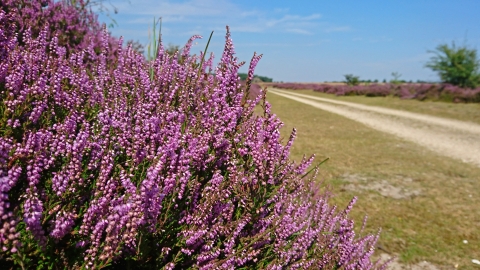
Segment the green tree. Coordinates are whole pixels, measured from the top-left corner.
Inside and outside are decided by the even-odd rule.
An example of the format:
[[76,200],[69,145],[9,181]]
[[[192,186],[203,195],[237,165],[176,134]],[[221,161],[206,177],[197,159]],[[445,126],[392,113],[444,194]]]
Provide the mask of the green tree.
[[246,73],[238,73],[238,75],[240,78],[240,80],[245,81],[246,81],[247,77],[248,79],[248,74]]
[[[265,76],[254,75],[254,79],[255,77],[259,79],[263,82],[273,82],[273,79]],[[238,75],[242,81],[246,81],[248,77],[248,74],[246,73],[238,73]]]
[[400,73],[396,72],[392,72],[392,76],[393,78],[390,82],[390,83],[395,84],[400,84],[402,81],[398,79],[402,76]]
[[343,76],[345,77],[345,83],[350,86],[354,86],[359,84],[360,83],[359,76],[355,76],[351,74],[347,74]]
[[442,82],[464,87],[474,88],[480,84],[480,72],[479,74],[480,61],[477,56],[477,49],[469,49],[465,45],[457,48],[453,42],[451,47],[446,44],[439,45],[435,51],[428,51],[435,54],[425,66],[438,73]]
[[273,80],[274,79],[264,76],[255,75],[255,77],[257,77],[263,82],[272,82]]

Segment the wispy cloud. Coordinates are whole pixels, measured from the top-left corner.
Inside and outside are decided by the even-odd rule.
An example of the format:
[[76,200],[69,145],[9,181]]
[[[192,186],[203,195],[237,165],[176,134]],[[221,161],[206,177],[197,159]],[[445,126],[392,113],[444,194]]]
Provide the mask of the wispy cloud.
[[263,27],[259,27],[258,25],[252,24],[235,24],[231,26],[230,29],[235,32],[254,33],[259,33],[264,32],[265,28]]
[[165,16],[214,16],[223,14],[229,11],[234,12],[239,11],[239,7],[236,5],[226,0],[192,0],[181,3],[170,1],[140,0],[126,2],[122,0],[111,1],[113,5],[118,8],[119,12],[125,14],[136,15]]
[[240,14],[241,17],[249,17],[262,15],[260,14],[262,13],[256,10],[252,10],[250,11],[245,11],[241,13]]
[[306,16],[290,15],[286,15],[283,17],[279,19],[274,19],[270,20],[267,22],[267,26],[270,27],[284,23],[300,23],[317,19],[318,19],[322,16],[319,14],[311,14],[313,15]]
[[[142,17],[135,18],[133,19],[127,20],[127,23],[132,24],[153,24],[153,17],[146,17],[142,16]],[[162,22],[164,23],[177,22],[181,22],[186,20],[186,17],[184,16],[162,16]],[[158,15],[156,18],[158,19]]]
[[[316,30],[321,14],[300,15],[294,14],[288,14],[289,8],[277,8],[272,11],[260,10],[250,10],[242,8],[234,2],[230,0],[190,0],[185,2],[145,0],[138,0],[127,2],[123,0],[112,0],[112,4],[118,9],[120,14],[128,17],[127,22],[131,24],[138,24],[151,25],[153,17],[162,17],[163,23],[184,23],[194,21],[201,27],[214,28],[223,30],[225,25],[230,25],[231,29],[236,32],[258,33],[267,32],[280,32],[296,34],[309,35],[313,34]],[[185,31],[178,31],[178,34],[185,34]]]
[[294,28],[292,29],[286,29],[287,32],[301,34],[308,35],[312,35],[313,33],[309,31],[302,29]]

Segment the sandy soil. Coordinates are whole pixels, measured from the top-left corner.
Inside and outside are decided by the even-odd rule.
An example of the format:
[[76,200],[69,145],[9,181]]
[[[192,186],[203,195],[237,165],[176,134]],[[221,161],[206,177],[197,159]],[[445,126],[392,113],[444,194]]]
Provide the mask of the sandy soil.
[[347,173],[340,176],[339,178],[349,183],[343,187],[345,190],[349,190],[357,192],[360,190],[372,190],[377,192],[381,195],[385,197],[389,197],[395,199],[409,199],[421,195],[422,191],[420,188],[408,187],[405,186],[405,182],[411,184],[413,181],[413,179],[397,175],[388,179],[378,179],[374,177],[370,177],[357,174],[349,174]]
[[[424,261],[411,265],[405,265],[398,262],[398,258],[394,258],[389,264],[387,268],[389,270],[438,270],[449,269],[447,268],[441,268],[434,265],[428,262]],[[384,253],[380,255],[380,261],[385,262],[391,259],[393,257],[387,254]],[[457,268],[452,268],[455,269]]]
[[269,88],[270,93],[282,96],[314,107],[326,111],[337,114],[361,123],[380,131],[392,134],[403,139],[410,141],[433,151],[441,155],[457,159],[480,167],[480,125],[473,123],[409,112],[359,104],[311,96],[292,92],[274,88]]

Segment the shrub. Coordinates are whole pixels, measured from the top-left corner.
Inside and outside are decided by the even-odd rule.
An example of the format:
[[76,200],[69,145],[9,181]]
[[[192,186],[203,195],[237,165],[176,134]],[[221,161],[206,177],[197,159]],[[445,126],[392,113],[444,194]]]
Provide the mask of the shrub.
[[396,85],[406,82],[401,80],[400,81],[401,74],[397,72],[392,72],[392,74],[391,74],[393,78],[390,82],[392,84]]
[[[323,268],[368,269],[375,266],[370,260],[378,235],[356,236],[349,213],[356,199],[342,212],[327,203],[329,197],[306,171],[314,157],[297,164],[288,161],[289,151],[295,137],[295,130],[285,145],[281,143],[279,129],[283,124],[271,112],[263,91],[253,100],[248,99],[254,69],[261,56],[253,55],[246,86],[242,87],[238,79],[238,68],[228,27],[225,48],[218,67],[213,67],[213,54],[200,66],[203,55],[190,55],[190,47],[197,36],[192,37],[179,54],[169,55],[161,45],[156,61],[148,62],[131,47],[123,48],[121,40],[116,48],[109,46],[110,37],[105,31],[98,37],[101,45],[99,54],[95,50],[94,37],[87,33],[81,43],[87,47],[63,46],[46,24],[36,37],[26,25],[20,37],[13,23],[19,16],[0,10],[0,17],[0,190],[0,262],[4,267],[41,268],[100,268],[109,267],[151,269],[222,268],[254,267],[272,269]],[[253,109],[263,97],[264,115],[256,116]],[[59,2],[57,13],[68,7]]]
[[351,74],[347,74],[343,76],[345,76],[345,83],[350,86],[355,86],[360,84],[359,76],[355,76]]
[[[254,75],[254,77],[255,77],[259,79],[263,82],[273,82],[273,79],[265,76]],[[247,80],[248,74],[246,73],[240,73],[238,74],[241,80],[243,81]]]
[[457,48],[453,42],[451,47],[446,44],[439,45],[432,53],[436,53],[426,65],[428,67],[439,74],[440,78],[444,83],[459,86],[463,88],[469,87],[470,88],[474,88],[480,85],[480,59],[477,58],[477,51],[474,49],[469,49],[465,46]]

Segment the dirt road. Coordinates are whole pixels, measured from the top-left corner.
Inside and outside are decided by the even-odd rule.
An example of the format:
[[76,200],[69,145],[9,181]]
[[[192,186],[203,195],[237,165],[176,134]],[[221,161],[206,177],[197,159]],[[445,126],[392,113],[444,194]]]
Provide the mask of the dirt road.
[[319,109],[340,115],[366,125],[382,132],[389,133],[427,148],[441,155],[457,159],[480,167],[480,125],[473,123],[409,112],[359,104],[311,96],[274,88],[269,88],[270,93],[282,96],[314,107]]

